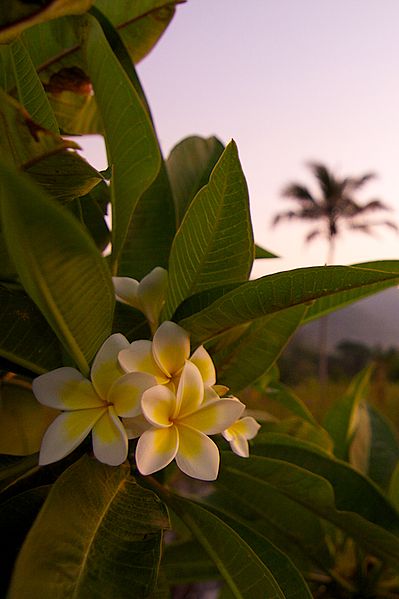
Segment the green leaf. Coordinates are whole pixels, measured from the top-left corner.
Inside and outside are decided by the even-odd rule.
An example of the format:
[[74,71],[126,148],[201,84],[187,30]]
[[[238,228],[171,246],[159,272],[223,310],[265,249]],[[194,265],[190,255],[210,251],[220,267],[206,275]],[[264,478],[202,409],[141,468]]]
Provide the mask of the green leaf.
[[35,397],[26,381],[15,377],[2,383],[0,391],[0,453],[12,455],[30,455],[39,451],[43,434],[59,412],[40,404]]
[[210,512],[191,501],[176,497],[170,500],[171,506],[187,526],[214,562],[221,575],[232,592],[234,599],[263,599],[267,597],[271,599],[284,599],[284,595],[270,571],[246,542],[234,531],[221,520]]
[[268,384],[267,391],[267,398],[278,403],[295,415],[306,421],[313,426],[318,424],[304,402],[287,386],[279,382],[272,381]]
[[[399,564],[399,539],[392,533],[399,530],[399,517],[386,501],[383,514],[377,513],[376,506],[369,506],[365,497],[354,492],[352,484],[349,488],[352,492],[347,505],[343,506],[336,496],[336,490],[326,479],[307,470],[282,460],[253,456],[245,460],[245,469],[241,468],[240,459],[227,452],[223,457],[223,466],[220,473],[220,484],[235,496],[238,489],[245,489],[246,500],[252,503],[267,506],[271,490],[280,494],[282,498],[287,497],[317,516],[323,518],[338,527],[352,537],[370,553],[396,566]],[[373,512],[373,521],[367,520],[364,511]],[[393,519],[388,526],[387,514],[392,514]],[[363,498],[359,506],[358,496]],[[381,528],[381,523],[385,523],[385,528]]]
[[64,209],[50,200],[24,175],[0,163],[0,172],[2,183],[2,220],[8,248],[26,290],[35,302],[83,373],[88,373],[88,364],[111,331],[114,303],[114,292],[111,279],[106,265],[89,236],[82,230],[75,218]]
[[[386,284],[379,282],[374,285],[370,285],[366,288],[360,290],[356,288],[352,289],[346,289],[327,296],[318,298],[310,307],[304,320],[304,323],[309,322],[333,311],[337,309],[342,308],[358,300],[383,290],[392,285],[387,278]],[[399,273],[399,262],[396,260],[388,260],[386,261],[378,261],[355,264],[351,267],[371,270],[388,273]]]
[[130,596],[140,598],[148,597],[155,586],[160,557],[162,529],[169,525],[165,509],[153,493],[140,487],[130,475],[128,466],[114,467],[107,466],[85,456],[63,473],[54,485],[20,552],[16,565],[9,593],[10,599],[28,596],[32,599],[41,599],[45,596],[60,599],[96,597],[100,598],[125,597],[127,590]]
[[256,244],[255,247],[255,259],[272,259],[280,257]]
[[191,540],[184,542],[177,543],[170,545],[166,545],[162,559],[162,568],[170,584],[183,584],[200,581],[212,580],[217,579],[220,575],[214,563],[201,545],[196,541]]
[[[308,471],[312,474],[323,478],[334,491],[335,500],[337,509],[343,512],[354,511],[364,518],[392,532],[399,531],[399,515],[379,488],[370,480],[355,470],[345,462],[338,460],[322,449],[305,441],[293,438],[266,434],[252,442],[252,451],[258,455],[288,462]],[[358,497],[362,497],[362,502],[358,501]]]
[[307,310],[307,306],[300,305],[278,313],[259,318],[248,327],[239,338],[216,354],[212,354],[218,374],[218,382],[226,385],[234,392],[241,390],[253,382],[268,371],[274,364],[291,337],[301,323],[303,317]]
[[263,422],[261,431],[258,435],[256,445],[261,444],[263,439],[266,443],[276,443],[281,442],[281,435],[287,443],[290,444],[290,438],[293,437],[292,443],[296,444],[302,442],[306,443],[303,448],[309,448],[309,444],[316,447],[332,455],[333,443],[327,432],[319,425],[315,424],[311,424],[307,421],[297,417],[285,418],[283,420],[272,422]]
[[399,445],[397,433],[392,424],[374,407],[367,403],[366,407],[368,414],[371,432],[371,439],[368,460],[368,476],[384,489],[388,488],[394,471],[399,461]]
[[398,462],[393,472],[390,482],[389,488],[388,495],[393,504],[399,512],[399,462]]
[[23,292],[0,286],[0,356],[9,361],[38,374],[54,369],[62,365],[62,356],[59,341],[46,321],[31,299]]
[[118,276],[128,276],[140,280],[154,268],[159,265],[167,269],[171,244],[175,233],[173,201],[170,185],[164,163],[162,163],[159,174],[148,190],[144,192],[138,203],[132,218],[120,259]]
[[110,240],[110,232],[104,217],[105,217],[110,199],[109,186],[103,181],[102,181],[87,194],[77,200],[82,219],[86,227],[89,231],[96,245],[101,252],[105,250]]
[[191,202],[200,189],[208,183],[211,172],[224,151],[224,146],[216,137],[204,138],[197,136],[192,136],[181,140],[172,150],[167,160],[166,164],[168,173],[172,187],[175,204],[177,224],[180,225],[186,211]]
[[370,378],[373,368],[369,366],[356,375],[352,381],[343,398],[335,402],[326,414],[324,420],[323,424],[330,435],[334,442],[334,452],[337,458],[344,460],[348,460],[349,456],[349,448],[356,429],[356,418],[358,406],[361,401],[365,399],[369,389]]
[[340,293],[347,290],[351,295],[351,301],[399,283],[399,262],[392,262],[391,271],[365,269],[357,267],[329,266],[304,268],[268,275],[245,283],[223,296],[197,314],[179,321],[180,325],[190,331],[197,342],[203,342],[239,324],[249,322],[266,315],[296,305],[310,303],[315,300]]
[[27,50],[22,40],[17,39],[10,45],[12,58],[14,73],[17,86],[19,99],[33,120],[41,126],[55,134],[59,134],[59,128],[52,109],[42,84]]
[[254,248],[248,200],[248,192],[244,175],[241,168],[235,143],[232,141],[226,148],[213,171],[208,185],[201,189],[191,203],[174,240],[171,251],[169,265],[170,286],[164,312],[164,319],[170,318],[180,303],[189,296],[207,289],[240,281],[245,281],[248,277],[253,262]]
[[87,24],[85,32],[84,47],[88,70],[95,90],[98,104],[104,123],[107,144],[113,169],[113,174],[111,183],[112,209],[113,270],[117,273],[117,263],[125,241],[132,216],[139,199],[155,178],[158,173],[160,165],[160,157],[158,145],[149,117],[137,93],[108,44],[100,26],[93,17],[87,17]]
[[7,7],[0,10],[0,43],[7,43],[14,39],[26,29],[38,24],[67,15],[74,15],[86,12],[92,4],[93,0],[51,0],[38,8],[37,4],[32,7],[30,2],[28,3],[21,0],[13,0],[11,8],[7,2]]
[[6,455],[0,456],[0,490],[5,489],[20,477],[26,475],[31,470],[37,467],[38,461],[38,454],[24,457],[18,457]]
[[312,595],[303,577],[288,556],[275,547],[265,535],[260,533],[253,527],[216,512],[216,514],[242,538],[270,570],[281,589],[286,599],[311,599]]

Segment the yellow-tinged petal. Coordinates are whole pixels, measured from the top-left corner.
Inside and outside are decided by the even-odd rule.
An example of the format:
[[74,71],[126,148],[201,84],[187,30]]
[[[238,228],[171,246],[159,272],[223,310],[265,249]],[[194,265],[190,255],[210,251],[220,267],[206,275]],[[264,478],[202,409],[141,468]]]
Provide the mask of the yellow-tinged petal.
[[116,297],[121,302],[131,305],[137,309],[141,310],[141,306],[138,299],[138,293],[139,283],[137,280],[127,277],[112,277],[112,279],[114,286]]
[[87,436],[99,418],[106,412],[107,408],[95,408],[70,412],[64,412],[55,419],[47,430],[43,437],[41,447],[39,459],[39,465],[45,465],[60,460],[73,451]]
[[212,402],[207,402],[196,411],[183,418],[178,422],[201,431],[206,434],[215,434],[220,433],[233,424],[239,418],[246,406],[236,399],[219,399]]
[[190,345],[189,334],[180,326],[170,321],[165,321],[160,326],[155,333],[153,340],[153,344],[152,349],[155,360],[164,373],[170,376],[177,374],[184,365],[189,356],[190,350]]
[[198,369],[191,361],[186,361],[180,379],[176,395],[176,410],[174,416],[179,419],[192,412],[196,411],[202,403],[204,396],[204,386],[200,371]]
[[174,393],[164,385],[157,385],[145,391],[142,396],[141,403],[142,412],[146,419],[154,426],[158,428],[172,427],[172,419],[175,409],[176,399]]
[[68,367],[62,367],[41,375],[35,379],[32,384],[32,389],[34,394],[40,403],[53,408],[61,410],[75,410],[80,409],[102,407],[104,403],[95,391],[90,381],[84,378],[82,374],[74,368]]
[[219,451],[215,443],[208,437],[204,434],[190,427],[178,424],[179,440],[179,447],[176,456],[176,462],[179,468],[187,475],[197,479],[210,481],[216,479],[218,474],[220,459]]
[[213,387],[205,386],[204,391],[204,398],[203,403],[206,403],[220,399],[220,397]]
[[128,440],[126,432],[122,423],[112,406],[109,406],[107,410],[96,423],[92,431],[93,452],[96,458],[103,463],[113,466],[117,466],[121,464],[126,460],[128,452]]
[[158,384],[154,376],[144,373],[135,372],[126,374],[114,382],[108,394],[108,401],[112,403],[117,414],[121,417],[134,417],[141,413],[141,398],[144,391]]
[[139,414],[139,415],[132,418],[123,418],[122,422],[125,428],[128,439],[133,439],[139,437],[144,431],[148,430],[152,426],[146,419],[143,414]]
[[177,428],[173,426],[169,428],[157,429],[153,428],[144,432],[139,439],[137,444],[135,457],[137,467],[141,474],[148,475],[158,471],[165,467],[175,458],[178,448],[179,438]]
[[[239,419],[228,428],[228,432],[230,432],[236,435],[240,435],[248,439],[253,439],[257,434],[259,430],[261,425],[252,417],[246,416],[246,417]],[[226,436],[227,441],[228,440]]]
[[147,317],[150,323],[157,323],[161,309],[165,301],[165,298],[168,285],[168,273],[163,267],[156,267],[141,280],[138,289],[138,296],[141,307],[141,309]]
[[120,333],[112,335],[103,343],[96,356],[91,369],[91,378],[95,389],[101,398],[106,400],[108,392],[114,381],[124,374],[118,362],[118,355],[121,350],[129,346],[129,341]]
[[196,365],[200,372],[205,386],[211,386],[215,385],[216,381],[216,373],[214,365],[212,360],[209,354],[203,346],[199,346],[190,358],[190,361]]
[[241,457],[249,457],[249,445],[247,440],[244,436],[240,435],[235,435],[230,441],[230,446],[233,452]]
[[160,369],[154,359],[152,351],[152,342],[148,340],[140,340],[132,342],[129,347],[121,351],[118,357],[119,363],[123,370],[128,373],[135,372],[143,372],[154,376],[159,384],[167,383],[169,381],[169,377]]

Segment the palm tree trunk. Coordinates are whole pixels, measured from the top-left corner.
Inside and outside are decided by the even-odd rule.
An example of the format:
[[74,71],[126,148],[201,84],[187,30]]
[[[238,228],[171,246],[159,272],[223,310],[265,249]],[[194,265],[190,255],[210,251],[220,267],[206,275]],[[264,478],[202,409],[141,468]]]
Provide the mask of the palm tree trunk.
[[[319,358],[318,373],[320,392],[321,399],[322,401],[328,379],[328,327],[329,321],[328,316],[325,316],[319,320]],[[329,236],[328,250],[327,253],[326,266],[332,264],[334,259],[335,243],[335,236]]]

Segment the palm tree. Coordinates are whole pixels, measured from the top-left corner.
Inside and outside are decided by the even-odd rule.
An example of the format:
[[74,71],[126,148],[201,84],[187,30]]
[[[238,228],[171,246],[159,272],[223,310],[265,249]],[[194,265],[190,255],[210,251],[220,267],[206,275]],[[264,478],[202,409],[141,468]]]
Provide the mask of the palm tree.
[[[312,229],[305,238],[308,243],[319,236],[323,236],[327,239],[328,245],[326,257],[326,264],[333,264],[336,240],[345,226],[349,229],[356,230],[371,234],[374,225],[385,225],[397,230],[397,226],[390,220],[370,221],[366,218],[370,213],[378,211],[386,211],[391,208],[376,198],[365,203],[360,203],[353,197],[363,186],[375,177],[375,173],[367,173],[359,177],[338,177],[323,164],[311,162],[308,166],[316,179],[320,191],[316,197],[306,186],[296,182],[290,183],[283,191],[282,196],[298,203],[298,208],[280,212],[274,217],[273,226],[283,220],[289,220],[296,219],[306,221],[317,222],[318,226]],[[320,352],[319,375],[321,385],[327,380],[327,322],[326,317],[321,321],[320,336]]]

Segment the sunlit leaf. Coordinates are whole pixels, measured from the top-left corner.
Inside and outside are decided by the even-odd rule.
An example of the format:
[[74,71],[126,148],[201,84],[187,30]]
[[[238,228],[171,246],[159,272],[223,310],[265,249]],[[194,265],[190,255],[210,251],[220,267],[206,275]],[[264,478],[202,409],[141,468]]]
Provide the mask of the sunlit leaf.
[[9,593],[10,599],[28,596],[32,599],[48,596],[57,599],[74,597],[84,599],[88,597],[124,597],[127,589],[132,597],[148,597],[155,585],[160,556],[162,529],[169,525],[165,509],[153,493],[140,487],[130,475],[128,466],[114,467],[107,466],[85,456],[63,473],[54,485],[19,554]]
[[160,165],[160,157],[158,145],[149,117],[136,91],[108,44],[100,26],[93,17],[87,17],[84,39],[84,52],[87,62],[87,68],[97,96],[97,101],[104,123],[107,145],[113,169],[111,185],[112,205],[112,249],[114,272],[117,272],[117,263],[125,241],[132,216],[139,199],[155,178],[158,173]]
[[22,380],[15,377],[6,382],[2,382],[0,393],[0,453],[12,455],[30,455],[39,451],[43,434],[59,412],[38,403],[28,384]]
[[168,174],[171,182],[175,204],[177,224],[180,224],[186,211],[192,200],[200,189],[208,183],[210,175],[213,169],[223,152],[224,146],[216,137],[204,138],[197,136],[192,136],[181,140],[172,150],[166,162]]
[[[180,321],[181,326],[191,331],[196,341],[201,342],[225,331],[232,327],[296,305],[310,303],[315,300],[338,294],[343,302],[343,292],[349,291],[350,301],[345,294],[345,302],[354,301],[371,293],[399,283],[399,263],[392,261],[390,271],[363,268],[357,267],[331,266],[302,268],[265,276],[242,284],[196,314]],[[334,305],[331,310],[338,306]]]
[[8,248],[26,290],[35,302],[83,373],[88,373],[88,363],[111,331],[114,303],[114,292],[110,275],[104,260],[98,252],[94,244],[72,215],[51,200],[24,175],[0,163],[0,172],[2,183],[2,220]]
[[254,250],[248,200],[248,192],[244,175],[241,169],[236,144],[232,141],[226,148],[213,171],[209,183],[201,189],[192,201],[174,240],[171,251],[169,265],[170,285],[163,318],[169,318],[184,299],[206,289],[247,279],[253,262]]
[[28,52],[22,40],[16,39],[10,46],[15,77],[20,101],[28,112],[33,121],[55,134],[59,134],[59,128],[45,91]]

